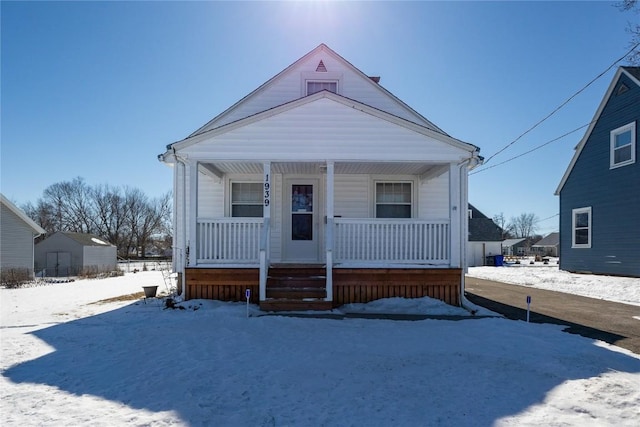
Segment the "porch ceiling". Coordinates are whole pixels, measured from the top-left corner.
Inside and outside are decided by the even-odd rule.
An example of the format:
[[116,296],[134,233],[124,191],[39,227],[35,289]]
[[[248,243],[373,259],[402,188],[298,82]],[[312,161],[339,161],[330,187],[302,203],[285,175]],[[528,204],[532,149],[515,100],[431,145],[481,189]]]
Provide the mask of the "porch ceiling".
[[[368,162],[335,162],[335,174],[371,174],[394,175],[421,175],[438,176],[448,170],[448,165],[407,162],[390,162],[386,163]],[[271,173],[292,174],[317,174],[326,172],[326,163],[322,162],[275,162],[271,164]],[[216,162],[207,164],[224,174],[263,174],[263,164],[258,162]]]

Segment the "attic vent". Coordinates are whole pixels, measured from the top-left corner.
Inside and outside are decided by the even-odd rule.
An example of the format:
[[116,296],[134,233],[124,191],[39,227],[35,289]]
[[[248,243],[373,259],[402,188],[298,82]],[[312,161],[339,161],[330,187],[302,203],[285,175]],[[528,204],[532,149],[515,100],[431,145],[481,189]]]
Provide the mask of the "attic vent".
[[616,92],[616,96],[620,95],[628,91],[629,90],[628,86],[627,86],[623,83],[621,83],[618,87]]
[[321,59],[315,71],[318,72],[327,72],[327,70],[322,60]]

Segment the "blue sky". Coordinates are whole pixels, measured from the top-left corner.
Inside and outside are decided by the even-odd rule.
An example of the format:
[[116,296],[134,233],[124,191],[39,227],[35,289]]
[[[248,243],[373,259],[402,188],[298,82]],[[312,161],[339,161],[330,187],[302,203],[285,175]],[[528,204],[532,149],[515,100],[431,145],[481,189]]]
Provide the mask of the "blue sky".
[[[597,76],[630,48],[627,24],[640,16],[621,12],[610,2],[90,2],[1,2],[1,192],[19,205],[39,199],[47,186],[81,176],[91,185],[135,186],[154,198],[172,189],[172,170],[156,159],[168,144],[183,138],[323,42],[367,75],[379,75],[383,86],[454,137],[479,146],[485,159],[492,156]],[[579,131],[524,157],[470,176],[470,202],[490,217],[503,212],[507,219],[522,213],[535,213],[541,221],[537,229],[542,234],[557,230],[558,199],[555,190],[584,131]],[[555,115],[488,163],[489,167],[590,122],[615,72],[614,67]]]

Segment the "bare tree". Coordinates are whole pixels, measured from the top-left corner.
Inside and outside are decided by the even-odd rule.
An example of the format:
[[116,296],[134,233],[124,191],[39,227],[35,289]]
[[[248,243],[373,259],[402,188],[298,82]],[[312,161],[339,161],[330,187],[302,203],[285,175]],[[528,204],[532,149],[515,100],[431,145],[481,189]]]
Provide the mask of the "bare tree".
[[27,215],[43,227],[49,234],[59,231],[69,231],[95,234],[117,246],[119,255],[123,257],[140,252],[143,257],[150,246],[171,246],[171,193],[167,193],[158,199],[149,199],[140,189],[130,188],[121,189],[104,185],[93,188],[87,185],[82,178],[76,178],[72,181],[56,183],[45,189],[43,196],[35,205],[30,203],[24,205],[23,209]]
[[501,212],[501,213],[494,215],[492,219],[495,224],[501,229],[501,236],[503,240],[509,238],[509,237],[511,233],[511,229],[509,224],[507,224],[507,221],[504,215],[505,214]]
[[533,236],[536,230],[536,225],[538,221],[538,217],[532,213],[523,213],[516,217],[512,218],[509,226],[515,235],[516,238],[528,238]]
[[636,0],[623,0],[615,5],[623,12],[630,12],[636,16],[637,18],[627,24],[627,31],[631,36],[629,47],[633,49],[627,58],[630,64],[636,65],[640,64],[640,24],[638,19],[637,19],[640,14],[640,3]]

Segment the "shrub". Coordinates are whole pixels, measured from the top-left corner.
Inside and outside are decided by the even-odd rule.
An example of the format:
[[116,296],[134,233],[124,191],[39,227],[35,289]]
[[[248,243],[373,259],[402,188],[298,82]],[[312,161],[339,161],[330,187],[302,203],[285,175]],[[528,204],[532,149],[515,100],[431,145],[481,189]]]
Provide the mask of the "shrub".
[[0,283],[7,288],[18,288],[29,282],[33,281],[32,272],[27,268],[23,268],[7,267],[0,270]]

